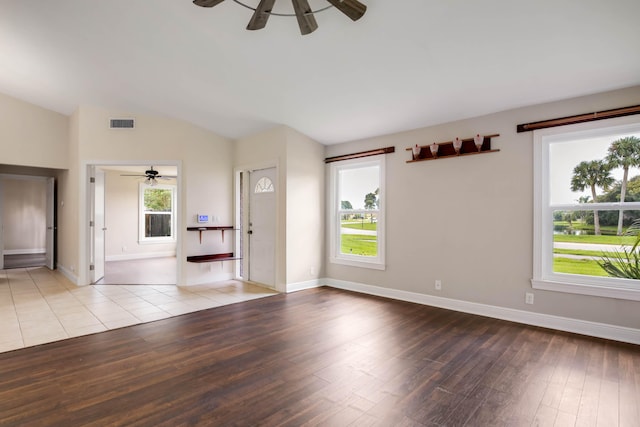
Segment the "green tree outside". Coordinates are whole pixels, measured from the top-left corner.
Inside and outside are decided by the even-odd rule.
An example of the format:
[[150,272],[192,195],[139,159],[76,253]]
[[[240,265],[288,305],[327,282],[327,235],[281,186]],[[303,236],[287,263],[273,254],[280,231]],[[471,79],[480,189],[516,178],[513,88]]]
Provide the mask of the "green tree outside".
[[[597,200],[596,188],[599,187],[605,190],[609,188],[614,183],[614,179],[611,175],[611,170],[609,165],[602,160],[594,160],[592,161],[582,161],[574,168],[571,183],[571,192],[583,191],[587,188],[591,188],[592,198],[593,201]],[[597,236],[601,234],[598,214],[597,210],[594,210],[594,231]]]
[[171,212],[172,208],[172,191],[168,189],[145,189],[144,194],[144,205],[146,211],[155,212]]
[[[620,188],[620,201],[624,203],[626,194],[629,168],[640,165],[640,139],[632,136],[619,139],[611,143],[605,160],[610,168],[617,168],[621,167],[623,170],[623,176]],[[622,235],[624,211],[621,209],[618,216],[618,222],[617,235]]]

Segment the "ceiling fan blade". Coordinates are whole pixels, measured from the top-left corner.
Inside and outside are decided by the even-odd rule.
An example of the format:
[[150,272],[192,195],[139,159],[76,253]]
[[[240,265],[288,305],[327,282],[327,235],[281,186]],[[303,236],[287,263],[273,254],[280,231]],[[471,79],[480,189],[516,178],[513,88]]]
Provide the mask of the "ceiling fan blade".
[[309,34],[316,30],[318,27],[317,23],[310,7],[307,0],[292,0],[293,6],[298,22],[301,33],[303,35]]
[[120,176],[127,177],[146,177],[146,175],[138,174],[120,174]]
[[358,20],[365,14],[367,7],[363,4],[356,0],[326,0],[354,21]]
[[193,0],[193,3],[198,6],[210,8],[215,6],[225,0]]
[[276,0],[261,0],[254,13],[247,27],[247,30],[256,30],[263,29],[266,25],[274,4]]

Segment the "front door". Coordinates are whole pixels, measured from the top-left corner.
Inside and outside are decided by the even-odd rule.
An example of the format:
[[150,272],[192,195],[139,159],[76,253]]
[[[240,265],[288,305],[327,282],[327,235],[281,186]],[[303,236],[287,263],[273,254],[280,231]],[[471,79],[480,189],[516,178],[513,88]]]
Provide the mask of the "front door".
[[249,222],[248,226],[249,240],[249,280],[257,282],[275,288],[275,255],[276,247],[275,243],[276,233],[276,198],[277,186],[275,168],[269,168],[250,172],[249,199]]

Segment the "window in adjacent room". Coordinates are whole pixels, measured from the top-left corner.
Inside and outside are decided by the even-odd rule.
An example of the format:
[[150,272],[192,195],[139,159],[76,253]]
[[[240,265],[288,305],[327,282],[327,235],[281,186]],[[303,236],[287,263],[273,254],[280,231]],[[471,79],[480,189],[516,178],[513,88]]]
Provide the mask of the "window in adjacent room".
[[139,208],[139,238],[140,242],[151,243],[170,242],[175,241],[175,186],[169,185],[159,185],[151,186],[141,183],[139,193],[140,195]]
[[384,246],[384,156],[375,156],[364,159],[356,159],[332,163],[330,168],[331,178],[330,197],[331,221],[330,262],[376,269],[385,269]]
[[534,271],[532,283],[534,288],[626,299],[640,300],[640,245],[634,247],[640,238],[640,116],[635,116],[534,131],[535,176],[534,201]]

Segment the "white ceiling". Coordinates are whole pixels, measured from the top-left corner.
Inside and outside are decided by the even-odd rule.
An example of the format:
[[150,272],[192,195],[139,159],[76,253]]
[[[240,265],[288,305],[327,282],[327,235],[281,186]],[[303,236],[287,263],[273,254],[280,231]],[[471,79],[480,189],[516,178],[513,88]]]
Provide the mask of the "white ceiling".
[[[353,22],[334,8],[315,15],[320,29],[310,35],[300,36],[295,18],[272,16],[263,31],[244,30],[253,12],[229,0],[209,10],[194,5],[188,0],[0,0],[0,92],[70,115],[80,105],[93,105],[136,114],[154,114],[182,119],[234,139],[284,123],[326,145],[431,125],[518,107],[640,84],[640,0],[360,0],[369,7],[363,19]],[[290,0],[277,0],[277,11],[291,12]],[[324,0],[309,0],[314,10],[329,4]],[[245,0],[255,6],[259,0]]]

